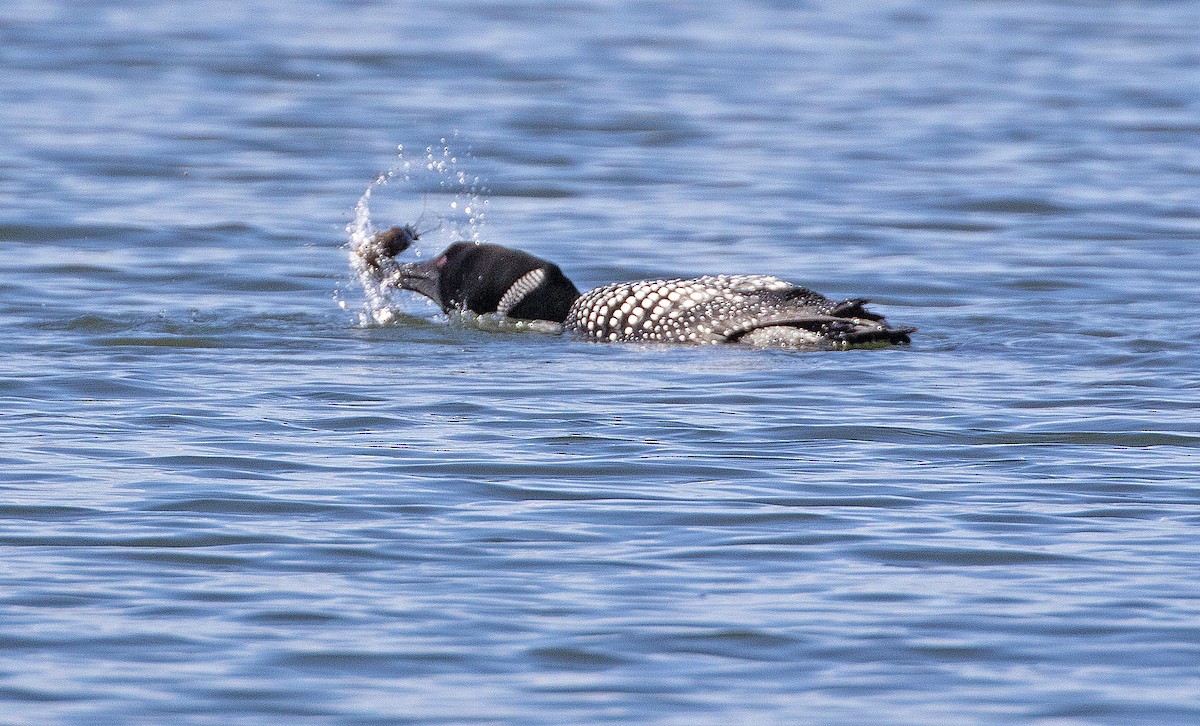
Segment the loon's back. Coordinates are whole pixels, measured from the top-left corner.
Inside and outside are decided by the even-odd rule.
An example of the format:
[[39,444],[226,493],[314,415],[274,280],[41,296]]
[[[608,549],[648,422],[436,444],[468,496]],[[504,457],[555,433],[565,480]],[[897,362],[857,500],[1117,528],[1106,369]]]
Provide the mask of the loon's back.
[[612,284],[585,292],[571,307],[563,327],[586,338],[601,341],[637,341],[679,343],[744,343],[774,347],[831,345],[837,348],[875,343],[908,344],[911,328],[890,328],[880,315],[865,310],[863,298],[836,302],[820,294],[775,277],[758,275],[717,275],[686,279],[654,280]]

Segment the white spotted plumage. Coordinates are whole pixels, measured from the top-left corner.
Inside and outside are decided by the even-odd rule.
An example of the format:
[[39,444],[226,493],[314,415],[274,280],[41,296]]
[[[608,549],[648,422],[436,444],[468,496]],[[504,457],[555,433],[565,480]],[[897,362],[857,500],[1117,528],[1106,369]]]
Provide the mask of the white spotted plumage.
[[584,293],[572,306],[564,327],[595,340],[721,343],[733,339],[758,326],[762,320],[795,321],[809,322],[827,317],[834,304],[825,297],[775,277],[756,275],[719,275],[687,279],[673,279],[611,284]]

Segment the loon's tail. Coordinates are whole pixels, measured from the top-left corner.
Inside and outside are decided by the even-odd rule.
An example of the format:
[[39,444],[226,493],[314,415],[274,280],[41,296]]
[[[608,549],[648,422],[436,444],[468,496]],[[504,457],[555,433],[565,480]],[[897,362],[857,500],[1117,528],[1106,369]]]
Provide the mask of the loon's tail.
[[864,298],[856,298],[833,302],[805,288],[793,288],[782,292],[770,314],[753,317],[744,327],[731,331],[728,336],[729,342],[741,342],[763,347],[831,347],[840,349],[910,344],[910,333],[917,332],[915,327],[889,325],[884,316],[863,307],[870,301]]
[[841,320],[831,322],[827,335],[833,341],[841,347],[868,347],[874,345],[901,345],[910,343],[910,333],[916,332],[916,328],[907,326],[893,327],[889,325],[883,315],[868,310],[863,306],[870,301],[864,298],[853,298],[836,303],[829,314]]
[[866,328],[859,326],[854,326],[846,330],[838,330],[835,325],[826,336],[839,347],[872,347],[878,345],[906,345],[910,343],[910,334],[918,330],[914,327],[891,327],[884,324],[877,327]]
[[821,325],[819,330],[823,337],[838,349],[910,344],[910,333],[916,332],[917,328],[906,326],[891,326],[882,315],[866,309],[864,305],[870,300],[859,298],[837,302],[830,312],[830,319]]

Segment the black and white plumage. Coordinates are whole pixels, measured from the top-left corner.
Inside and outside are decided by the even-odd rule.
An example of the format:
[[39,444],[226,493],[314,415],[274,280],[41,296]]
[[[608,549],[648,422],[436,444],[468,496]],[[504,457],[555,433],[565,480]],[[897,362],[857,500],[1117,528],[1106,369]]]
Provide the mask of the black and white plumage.
[[655,280],[607,285],[584,293],[572,306],[563,326],[593,340],[686,343],[748,343],[777,347],[878,342],[906,342],[909,330],[891,329],[879,315],[864,310],[862,298],[836,302],[824,296],[775,277],[758,275],[717,275],[686,279]]
[[[397,264],[391,278],[396,286],[433,298],[445,311],[466,310],[481,314],[499,313],[511,318],[560,322],[565,330],[589,340],[703,344],[742,343],[766,347],[847,347],[876,344],[905,344],[914,328],[890,327],[882,316],[864,309],[865,299],[837,301],[775,277],[756,275],[723,275],[617,283],[596,288],[581,294],[555,264],[523,252],[495,245],[456,243],[429,262]],[[376,235],[377,264],[407,248],[417,236],[411,227],[399,227]]]
[[412,226],[395,227],[375,235],[361,252],[368,265],[383,275],[387,284],[418,293],[435,301],[445,312],[468,311],[479,314],[498,313],[517,319],[562,322],[574,301],[579,297],[579,291],[555,264],[524,252],[496,245],[461,242],[452,244],[437,257],[425,262],[396,264],[393,258],[419,238]]

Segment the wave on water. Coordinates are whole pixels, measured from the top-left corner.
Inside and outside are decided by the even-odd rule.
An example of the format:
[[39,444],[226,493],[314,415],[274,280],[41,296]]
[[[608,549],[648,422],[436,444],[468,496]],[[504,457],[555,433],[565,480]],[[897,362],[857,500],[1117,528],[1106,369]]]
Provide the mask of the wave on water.
[[[418,159],[407,158],[403,145],[398,145],[398,162],[370,183],[355,205],[353,219],[346,227],[348,238],[346,248],[351,269],[364,297],[356,317],[360,326],[386,325],[395,321],[401,312],[398,301],[393,299],[395,270],[379,265],[380,253],[376,236],[378,230],[372,216],[371,204],[379,192],[399,187],[400,200],[396,202],[392,224],[412,224],[421,234],[421,239],[439,251],[452,242],[463,241],[480,242],[482,225],[488,203],[479,177],[470,175],[460,167],[460,160],[470,159],[470,151],[457,153],[443,137],[438,144],[425,147],[423,156]],[[338,305],[344,309],[352,307],[338,290]],[[420,200],[421,211],[414,215],[411,208]],[[430,211],[431,199],[444,206]]]

